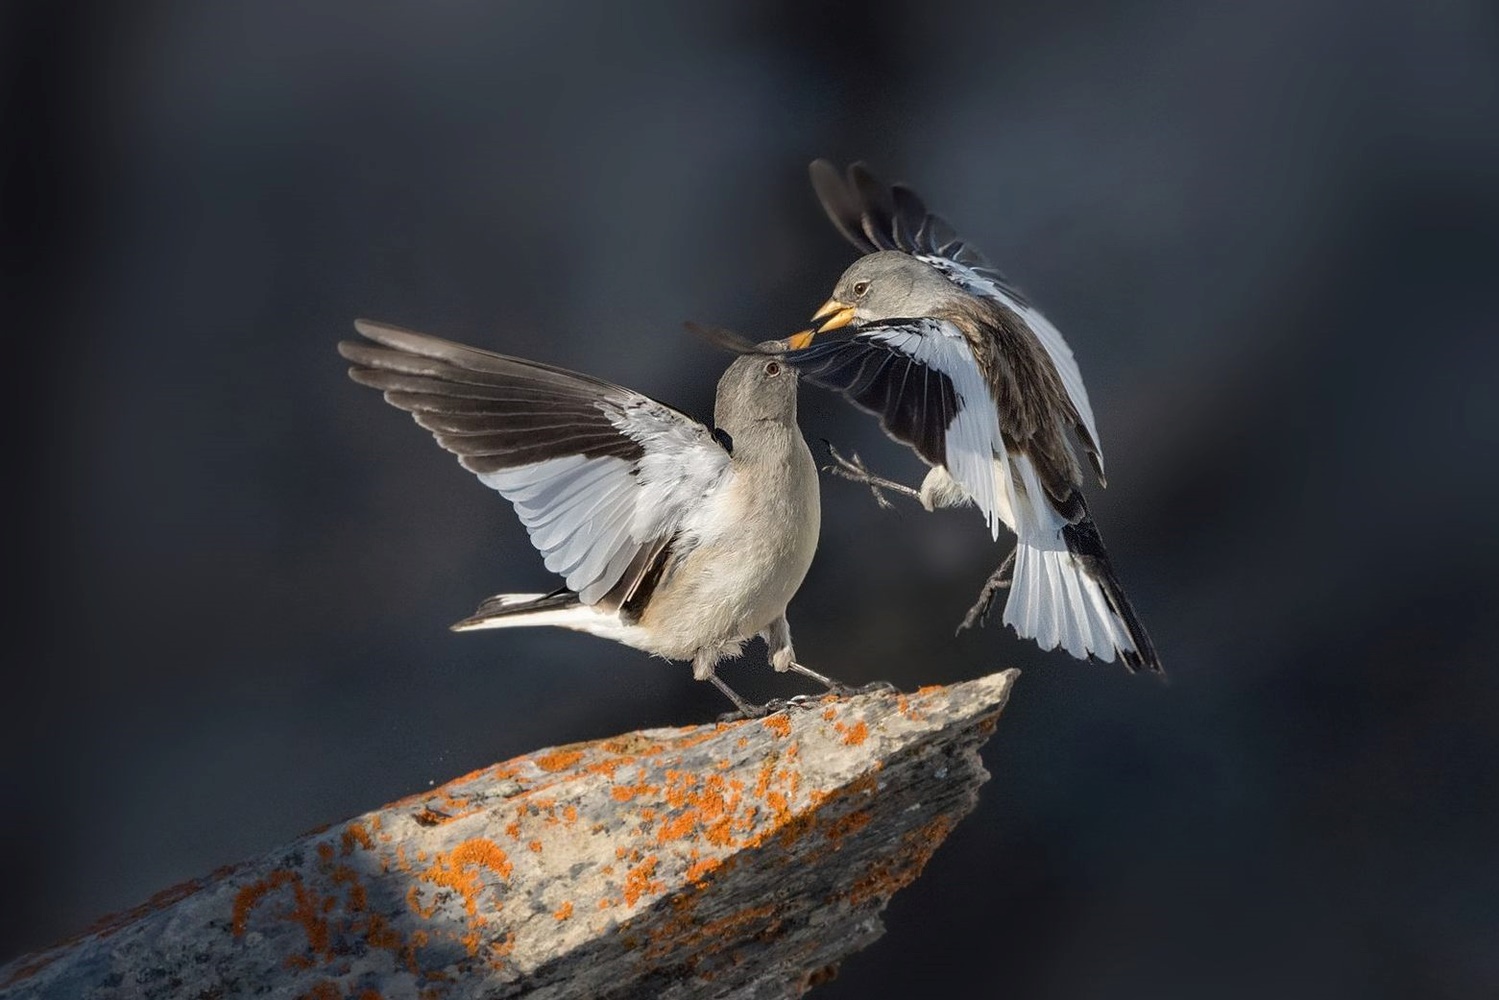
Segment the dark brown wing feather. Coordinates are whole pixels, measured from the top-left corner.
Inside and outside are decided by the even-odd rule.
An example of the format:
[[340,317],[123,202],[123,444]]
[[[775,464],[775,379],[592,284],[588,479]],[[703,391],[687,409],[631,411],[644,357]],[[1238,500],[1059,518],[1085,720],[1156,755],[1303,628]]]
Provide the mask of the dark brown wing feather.
[[479,474],[567,455],[611,456],[634,462],[645,453],[641,445],[620,431],[599,404],[605,402],[624,403],[633,393],[605,381],[541,363],[500,355],[382,324],[359,321],[355,327],[374,344],[348,340],[339,344],[340,354],[355,365],[349,372],[353,381],[381,390],[390,404],[407,411],[468,469]]
[[1049,357],[1012,312],[989,300],[975,298],[960,308],[946,311],[940,316],[962,331],[993,394],[1003,440],[1009,453],[1029,455],[1054,506],[1059,506],[1081,483],[1081,470],[1066,430],[1076,419],[1076,413]]
[[830,221],[851,244],[865,254],[885,250],[899,250],[915,255],[941,257],[962,265],[1003,286],[1005,280],[981,252],[961,238],[945,220],[930,211],[914,191],[902,185],[886,185],[862,163],[851,164],[845,177],[828,160],[818,159],[809,166],[812,187]]

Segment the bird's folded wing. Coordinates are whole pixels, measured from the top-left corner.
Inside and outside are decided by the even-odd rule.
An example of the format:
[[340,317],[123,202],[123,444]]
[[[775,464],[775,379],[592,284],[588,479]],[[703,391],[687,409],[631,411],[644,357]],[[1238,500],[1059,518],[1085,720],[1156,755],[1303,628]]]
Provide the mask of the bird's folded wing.
[[887,435],[913,448],[928,464],[943,466],[969,493],[997,536],[999,525],[995,461],[1003,462],[1007,454],[994,401],[966,338],[948,322],[933,318],[865,325],[855,337],[823,341],[782,356],[810,382],[842,393],[850,402],[878,416]]
[[1020,325],[1039,341],[1056,369],[1078,418],[1076,429],[1102,481],[1103,460],[1093,412],[1076,360],[1061,333],[990,264],[979,250],[960,237],[944,219],[930,212],[915,192],[901,185],[886,185],[859,162],[849,167],[845,178],[825,159],[813,162],[810,171],[813,187],[830,221],[857,248],[866,254],[886,249],[906,252],[929,264],[955,284],[971,294],[996,301],[1020,320]]
[[730,457],[705,426],[668,406],[609,382],[540,363],[500,355],[386,325],[359,320],[355,328],[373,343],[346,341],[338,345],[354,380],[382,391],[388,403],[407,411],[480,480],[510,500],[545,562],[586,604],[627,599],[632,579],[647,575],[652,560],[691,516],[695,504],[726,472]]

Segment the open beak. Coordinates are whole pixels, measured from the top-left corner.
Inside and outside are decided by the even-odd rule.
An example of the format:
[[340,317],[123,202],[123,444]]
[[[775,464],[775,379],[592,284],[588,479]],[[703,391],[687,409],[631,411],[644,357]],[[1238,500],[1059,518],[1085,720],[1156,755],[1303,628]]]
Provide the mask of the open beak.
[[815,333],[825,333],[845,326],[851,322],[854,317],[855,307],[844,303],[836,298],[830,298],[819,309],[812,318]]
[[786,340],[790,350],[800,350],[809,346],[817,334],[832,331],[847,325],[853,320],[855,309],[834,298],[830,298],[818,310],[812,318],[813,327],[789,336]]
[[810,346],[816,331],[812,329],[808,329],[792,335],[786,338],[786,341],[790,350],[800,350]]

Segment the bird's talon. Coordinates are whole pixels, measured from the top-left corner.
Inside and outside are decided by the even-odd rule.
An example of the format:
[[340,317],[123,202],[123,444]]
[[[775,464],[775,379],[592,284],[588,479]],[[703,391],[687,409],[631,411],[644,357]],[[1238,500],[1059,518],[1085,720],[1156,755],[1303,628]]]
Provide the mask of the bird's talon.
[[829,688],[829,693],[839,698],[846,698],[868,694],[895,692],[897,688],[891,683],[886,681],[876,681],[864,685],[854,686],[837,682]]

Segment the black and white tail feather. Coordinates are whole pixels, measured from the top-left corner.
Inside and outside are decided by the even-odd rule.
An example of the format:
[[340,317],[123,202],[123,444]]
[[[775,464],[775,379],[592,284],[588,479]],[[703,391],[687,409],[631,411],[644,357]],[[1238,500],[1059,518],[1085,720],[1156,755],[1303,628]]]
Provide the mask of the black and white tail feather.
[[485,599],[471,616],[451,625],[452,631],[468,631],[508,627],[549,625],[567,627],[572,622],[594,616],[596,612],[581,603],[577,594],[564,588],[546,594],[528,593],[502,594]]
[[[813,185],[831,221],[852,244],[867,254],[897,250],[930,266],[973,299],[973,306],[951,315],[927,315],[859,323],[853,337],[822,341],[784,356],[809,381],[839,392],[857,406],[878,416],[887,435],[911,447],[933,469],[920,494],[928,508],[965,498],[978,505],[996,539],[1001,522],[1015,532],[1017,541],[1003,622],[1044,649],[1064,648],[1074,657],[1111,662],[1117,657],[1131,670],[1162,671],[1159,657],[1118,580],[1083,498],[1070,431],[1085,452],[1102,486],[1104,465],[1094,418],[1076,361],[1061,334],[982,257],[906,187],[886,187],[859,163],[844,177],[824,160],[811,168]],[[1037,402],[1044,404],[1045,419],[1037,420]]]

